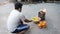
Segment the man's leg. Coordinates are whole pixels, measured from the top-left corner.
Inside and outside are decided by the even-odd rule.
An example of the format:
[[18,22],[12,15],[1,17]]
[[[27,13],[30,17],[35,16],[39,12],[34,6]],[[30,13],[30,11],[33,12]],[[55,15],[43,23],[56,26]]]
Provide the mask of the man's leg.
[[18,26],[23,28],[23,30],[19,32],[19,34],[23,34],[25,32],[29,31],[30,28],[31,27],[26,24],[21,25],[23,26]]
[[24,30],[18,33],[19,34],[24,34],[26,32],[30,31],[30,27],[29,25],[27,30]]

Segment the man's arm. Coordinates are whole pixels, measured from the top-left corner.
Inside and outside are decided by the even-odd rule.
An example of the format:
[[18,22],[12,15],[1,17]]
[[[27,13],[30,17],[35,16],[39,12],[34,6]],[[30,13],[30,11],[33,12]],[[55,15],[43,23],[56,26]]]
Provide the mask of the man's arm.
[[21,17],[22,21],[27,22],[32,22],[32,20],[25,19],[27,18],[23,15],[22,14],[22,19]]
[[25,19],[24,21],[27,22],[32,22],[32,20]]

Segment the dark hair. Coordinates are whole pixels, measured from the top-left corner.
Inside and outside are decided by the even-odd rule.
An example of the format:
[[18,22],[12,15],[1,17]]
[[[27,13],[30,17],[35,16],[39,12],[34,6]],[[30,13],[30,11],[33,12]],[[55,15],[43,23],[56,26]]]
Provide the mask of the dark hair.
[[17,9],[22,8],[22,4],[18,2],[16,3],[15,4],[15,9]]

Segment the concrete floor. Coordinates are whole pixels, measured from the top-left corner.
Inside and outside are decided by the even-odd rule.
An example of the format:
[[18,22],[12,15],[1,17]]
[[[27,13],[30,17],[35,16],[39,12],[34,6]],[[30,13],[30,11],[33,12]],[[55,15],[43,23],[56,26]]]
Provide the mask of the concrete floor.
[[[34,22],[29,23],[32,28],[31,28],[30,32],[27,32],[27,34],[60,34],[60,22],[59,24],[60,20],[60,3],[40,3],[36,4],[33,4],[23,5],[22,11],[26,17],[27,19],[31,19],[32,17],[37,16],[38,12],[41,8],[46,8],[47,10],[46,18],[47,24],[47,28],[45,29],[39,29],[36,24],[32,23]],[[13,3],[9,3],[5,5],[1,5],[0,8],[0,34],[12,34],[8,32],[6,24],[8,16],[12,9],[13,11],[14,7]]]

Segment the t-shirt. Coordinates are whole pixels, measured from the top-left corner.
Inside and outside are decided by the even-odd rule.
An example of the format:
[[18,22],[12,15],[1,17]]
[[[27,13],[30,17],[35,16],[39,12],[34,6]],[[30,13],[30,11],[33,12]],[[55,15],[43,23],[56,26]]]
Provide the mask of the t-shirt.
[[18,10],[12,10],[8,18],[7,23],[7,27],[10,32],[16,31],[14,30],[18,27],[17,26],[21,24],[20,21],[20,20],[24,21],[25,20],[25,16],[21,13],[23,12],[19,12]]

